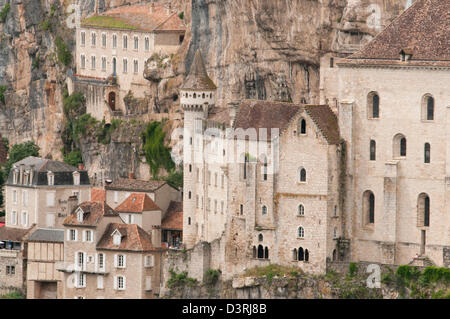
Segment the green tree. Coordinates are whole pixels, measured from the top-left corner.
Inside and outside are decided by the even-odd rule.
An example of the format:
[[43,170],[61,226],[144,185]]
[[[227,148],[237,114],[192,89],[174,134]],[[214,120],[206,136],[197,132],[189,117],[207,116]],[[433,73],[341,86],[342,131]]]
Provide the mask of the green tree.
[[164,167],[169,174],[173,172],[175,165],[171,157],[170,153],[170,149],[164,145],[165,134],[163,130],[160,122],[152,122],[147,125],[141,136],[143,141],[143,149],[145,156],[146,160],[150,167],[150,171],[153,177],[154,178],[158,178],[159,171],[161,167]]

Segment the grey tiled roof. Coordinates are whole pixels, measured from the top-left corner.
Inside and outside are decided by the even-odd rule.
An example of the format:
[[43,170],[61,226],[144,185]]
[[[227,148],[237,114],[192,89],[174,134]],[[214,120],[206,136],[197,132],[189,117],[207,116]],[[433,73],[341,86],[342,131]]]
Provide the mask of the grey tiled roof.
[[38,229],[35,231],[29,236],[28,241],[35,242],[58,242],[63,243],[64,241],[64,230],[54,229],[45,229],[41,228],[43,229]]

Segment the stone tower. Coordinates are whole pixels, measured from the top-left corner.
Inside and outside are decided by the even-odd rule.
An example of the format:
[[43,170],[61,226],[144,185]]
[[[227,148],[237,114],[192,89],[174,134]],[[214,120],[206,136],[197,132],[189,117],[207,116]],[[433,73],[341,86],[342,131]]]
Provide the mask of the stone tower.
[[197,182],[197,172],[204,178],[204,169],[205,165],[203,157],[203,122],[207,119],[209,110],[215,105],[215,96],[217,87],[207,74],[203,59],[199,49],[196,53],[188,75],[180,89],[180,97],[181,106],[184,112],[184,183],[183,190],[184,194],[183,205],[183,242],[186,248],[192,248],[198,241],[203,239],[204,233],[204,223],[206,219],[206,205],[196,203],[197,198],[205,198],[204,190],[199,185],[203,184]]

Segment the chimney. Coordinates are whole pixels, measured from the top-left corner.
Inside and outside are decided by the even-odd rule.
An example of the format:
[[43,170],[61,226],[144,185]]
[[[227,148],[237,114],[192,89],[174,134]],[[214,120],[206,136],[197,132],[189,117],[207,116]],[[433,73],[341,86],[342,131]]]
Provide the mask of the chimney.
[[19,178],[19,184],[23,184],[23,180],[24,166],[26,165],[22,164],[20,165]]
[[35,166],[36,165],[31,165],[30,168],[30,176],[29,174],[30,186],[33,182],[34,172]]
[[135,177],[133,172],[131,172],[128,174],[128,178],[131,179],[135,179]]
[[67,202],[68,210],[68,215],[70,215],[75,209],[78,205],[78,197],[74,195],[69,197]]
[[161,246],[161,227],[159,226],[153,226],[152,228],[151,239],[153,247],[158,248],[162,247]]

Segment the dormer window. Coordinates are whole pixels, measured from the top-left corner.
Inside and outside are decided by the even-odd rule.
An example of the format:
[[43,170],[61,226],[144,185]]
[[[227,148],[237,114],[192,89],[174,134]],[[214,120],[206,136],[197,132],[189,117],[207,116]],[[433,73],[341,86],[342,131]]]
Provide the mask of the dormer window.
[[116,246],[120,246],[121,242],[122,235],[120,233],[117,229],[112,233],[111,237],[112,235],[113,239],[113,244]]
[[80,173],[76,171],[76,172],[73,173],[73,181],[74,185],[80,185]]
[[82,209],[78,209],[77,212],[77,221],[81,223],[82,222],[83,222],[84,217],[84,213]]
[[51,186],[55,185],[54,184],[54,175],[53,173],[49,171],[47,174],[48,181],[48,185]]
[[411,60],[412,54],[412,49],[408,48],[407,48],[400,50],[400,60],[405,62]]
[[15,168],[13,172],[13,184],[17,184],[18,180],[18,175],[19,173],[17,169]]

